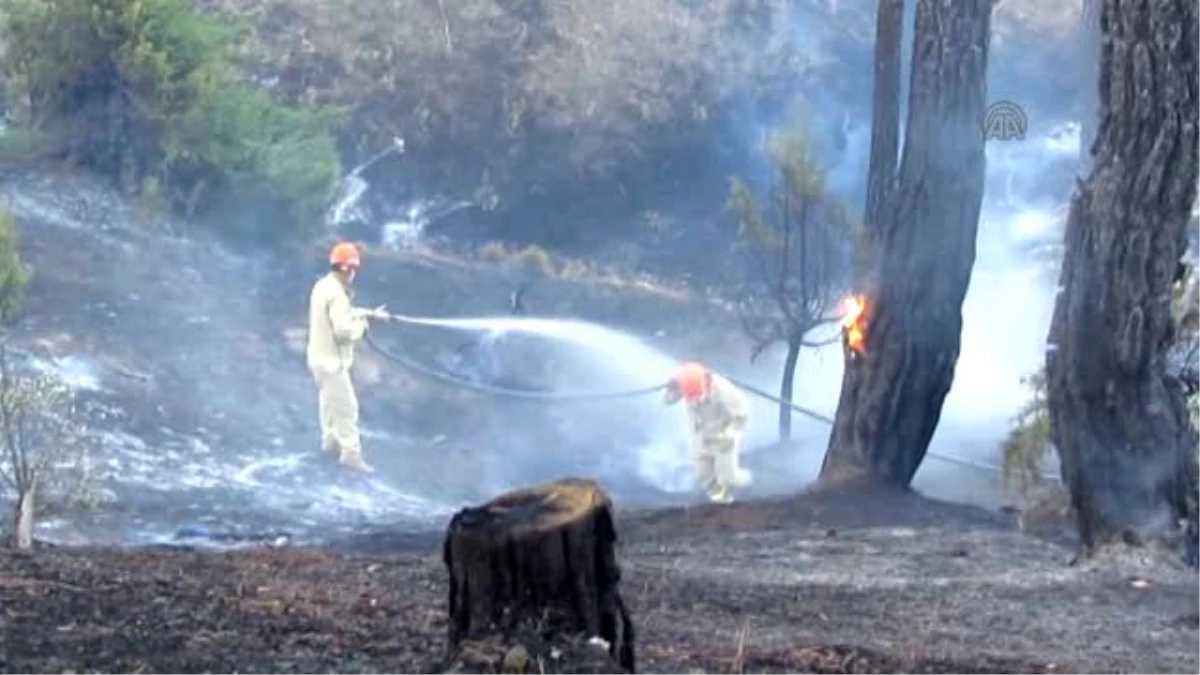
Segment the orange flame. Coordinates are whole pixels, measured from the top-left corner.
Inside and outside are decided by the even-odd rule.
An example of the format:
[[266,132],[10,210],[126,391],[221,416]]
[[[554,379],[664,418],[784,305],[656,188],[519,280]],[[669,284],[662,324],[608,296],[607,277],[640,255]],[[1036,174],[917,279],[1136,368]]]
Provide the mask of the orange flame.
[[843,314],[841,323],[847,344],[853,352],[861,353],[865,350],[866,324],[866,301],[865,296],[859,294],[846,297],[842,303]]

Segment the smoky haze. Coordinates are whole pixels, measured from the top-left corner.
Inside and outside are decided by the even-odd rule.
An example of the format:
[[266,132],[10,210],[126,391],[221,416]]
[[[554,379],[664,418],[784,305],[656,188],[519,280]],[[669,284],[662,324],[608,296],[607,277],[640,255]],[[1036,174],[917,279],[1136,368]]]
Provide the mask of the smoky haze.
[[[349,476],[318,455],[314,388],[304,367],[302,344],[309,287],[323,271],[324,240],[302,250],[272,255],[199,236],[186,224],[151,221],[95,181],[30,174],[3,187],[22,223],[27,258],[38,274],[21,334],[30,357],[76,382],[101,447],[95,457],[117,502],[94,517],[49,519],[41,536],[67,540],[224,541],[273,536],[327,537],[371,527],[420,528],[437,524],[453,509],[512,487],[568,474],[594,476],[629,503],[677,503],[695,498],[682,409],[663,407],[657,395],[626,400],[539,404],[460,391],[416,378],[363,346],[357,373],[365,451],[379,470],[373,477]],[[964,309],[963,346],[955,377],[931,450],[936,453],[993,466],[1012,416],[1029,395],[1019,381],[1041,365],[1055,282],[1056,248],[1078,153],[1074,104],[1059,91],[1026,87],[1009,76],[1016,53],[999,45],[992,55],[992,90],[1007,92],[1030,116],[1025,139],[989,142],[987,182],[976,264]],[[777,391],[783,354],[772,350],[749,366],[750,348],[731,313],[688,314],[649,293],[588,290],[587,286],[547,280],[529,289],[531,315],[588,319],[593,324],[544,335],[378,325],[370,333],[380,344],[430,366],[500,386],[548,391],[624,389],[660,383],[680,359],[699,359],[767,391]],[[424,316],[503,316],[519,275],[484,272],[442,260],[425,249],[454,239],[431,224],[429,212],[484,223],[489,216],[457,196],[375,193],[370,198],[409,218],[379,218],[360,284],[359,304]],[[797,416],[791,445],[776,445],[777,406],[755,397],[745,454],[756,479],[752,496],[796,490],[815,478],[830,430],[826,424]],[[804,104],[830,173],[830,184],[854,206],[860,206],[870,137],[869,69],[845,96]],[[733,172],[766,181],[760,154],[762,134],[783,121],[791,105],[745,110],[712,138],[713,148],[737,147]],[[840,346],[801,353],[795,397],[798,404],[832,416],[841,380]],[[929,458],[917,474],[916,487],[943,497],[999,500],[998,475]],[[722,257],[729,241],[697,221],[694,235],[642,257],[689,261],[698,275]],[[656,208],[694,219],[695,205],[670,202]],[[828,52],[830,36],[824,35],[799,44]],[[722,180],[700,186],[711,195],[728,189]]]

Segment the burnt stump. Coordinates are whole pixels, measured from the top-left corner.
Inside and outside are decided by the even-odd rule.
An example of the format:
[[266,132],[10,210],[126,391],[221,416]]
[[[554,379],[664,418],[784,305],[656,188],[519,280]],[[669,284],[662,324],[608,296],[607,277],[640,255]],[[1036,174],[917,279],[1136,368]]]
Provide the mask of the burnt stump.
[[[546,672],[614,672],[615,668],[634,673],[634,628],[619,591],[620,572],[615,553],[616,534],[610,497],[595,481],[569,478],[507,493],[477,507],[463,508],[451,518],[443,548],[443,558],[449,574],[449,635],[446,665],[450,670],[461,670],[464,652],[478,652],[480,643],[529,651],[537,669]],[[590,643],[591,650],[612,661],[602,670],[579,670],[584,664],[549,663],[577,650],[567,646]],[[480,663],[469,668],[488,669]]]

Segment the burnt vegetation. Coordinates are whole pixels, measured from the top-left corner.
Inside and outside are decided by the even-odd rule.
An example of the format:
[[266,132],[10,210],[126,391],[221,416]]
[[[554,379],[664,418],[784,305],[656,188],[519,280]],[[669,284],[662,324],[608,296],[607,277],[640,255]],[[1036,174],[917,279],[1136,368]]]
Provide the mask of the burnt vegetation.
[[[430,185],[507,216],[479,219],[491,242],[475,252],[520,281],[508,301],[512,315],[540,312],[543,286],[598,276],[594,262],[548,250],[628,242],[638,255],[673,240],[682,255],[737,251],[715,295],[730,297],[755,359],[783,345],[778,436],[788,441],[800,351],[841,341],[844,362],[840,398],[817,486],[777,501],[628,513],[591,479],[564,479],[506,493],[449,517],[439,556],[428,537],[339,540],[326,550],[284,547],[216,554],[188,550],[64,548],[40,545],[31,534],[40,498],[79,492],[88,453],[69,392],[0,352],[0,470],[14,502],[13,551],[0,553],[0,670],[531,672],[1041,672],[1190,669],[1195,663],[1195,574],[1172,568],[1087,567],[1097,552],[1178,540],[1182,520],[1197,534],[1198,435],[1185,403],[1198,384],[1168,367],[1171,349],[1196,342],[1196,285],[1179,272],[1198,182],[1196,4],[1086,2],[1081,50],[1098,52],[1096,100],[1084,103],[1086,170],[1072,201],[1046,368],[1028,381],[1034,394],[1003,450],[1006,476],[1028,491],[1040,481],[1048,453],[1057,452],[1086,563],[1069,568],[1060,537],[1024,537],[1003,515],[927,500],[908,489],[930,445],[955,376],[984,190],[987,77],[997,9],[993,0],[915,0],[911,59],[903,59],[904,1],[819,3],[847,36],[806,52],[790,36],[815,3],[777,0],[447,1],[212,0],[197,7],[184,0],[10,0],[0,22],[13,131],[0,141],[7,169],[48,162],[99,172],[130,193],[248,240],[311,243],[341,170],[402,137],[405,161],[382,161],[371,177],[386,193]],[[728,152],[718,140],[745,115],[775,119],[794,93],[824,89],[842,105],[861,96],[829,73],[873,73],[872,133],[861,217],[831,185],[827,166],[846,145],[845,133],[802,124]],[[0,323],[18,319],[30,277],[19,257],[14,222],[0,212]],[[744,172],[746,156],[767,160],[768,178],[692,196]],[[626,216],[687,195],[679,220]],[[436,470],[487,470],[470,451],[445,460]],[[848,324],[839,301],[849,292],[863,304]],[[396,398],[418,417],[427,401],[407,392]],[[910,74],[901,144],[902,74]],[[1081,596],[1088,597],[1089,621],[1077,618]],[[494,414],[471,399],[470,414]],[[233,29],[221,17],[247,17]]]

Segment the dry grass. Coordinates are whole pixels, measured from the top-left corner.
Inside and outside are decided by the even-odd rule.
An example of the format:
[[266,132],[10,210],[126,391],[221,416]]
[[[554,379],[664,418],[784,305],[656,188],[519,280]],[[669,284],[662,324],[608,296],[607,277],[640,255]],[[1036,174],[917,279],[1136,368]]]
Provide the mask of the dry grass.
[[1043,484],[1041,487],[1026,494],[1025,499],[1025,506],[1018,511],[1018,530],[1032,532],[1056,531],[1072,524],[1075,513],[1072,506],[1069,493],[1063,484]]
[[627,267],[608,265],[584,258],[553,252],[535,244],[514,245],[492,240],[479,248],[478,257],[484,262],[495,265],[505,272],[518,274],[614,290],[638,290],[661,298],[682,301],[700,299],[710,301],[717,299],[709,293],[698,293],[696,289],[680,281],[675,281]]
[[[745,92],[747,85],[761,83],[765,69],[779,69],[783,63],[761,58],[764,44],[781,46],[790,24],[787,2],[768,0],[763,22],[751,31],[740,24],[739,0],[722,0],[689,8],[673,0],[617,0],[605,3],[552,3],[542,9],[489,0],[426,2],[419,0],[372,0],[349,4],[318,0],[209,0],[213,8],[250,19],[257,27],[250,49],[269,73],[280,76],[279,92],[295,100],[348,103],[361,109],[355,125],[370,138],[354,139],[369,147],[374,139],[403,135],[417,153],[434,141],[445,147],[521,147],[532,131],[540,132],[540,155],[565,151],[576,170],[604,170],[616,157],[638,152],[647,128],[689,120],[700,126],[706,121],[705,104]],[[570,133],[565,148],[554,148],[554,134]]]
[[[371,154],[394,136],[404,137],[427,173],[460,183],[466,189],[487,184],[501,192],[522,175],[606,176],[619,161],[650,159],[664,143],[713,132],[712,123],[724,107],[749,105],[783,91],[844,95],[855,78],[844,71],[869,67],[875,1],[720,0],[686,4],[673,0],[611,0],[607,2],[510,3],[499,0],[367,0],[350,4],[328,0],[205,0],[208,7],[247,19],[255,28],[246,56],[285,99],[350,105],[355,111],[342,137],[360,153]],[[1070,38],[1079,0],[1058,3],[1006,0],[996,9],[996,31],[1033,44]]]

